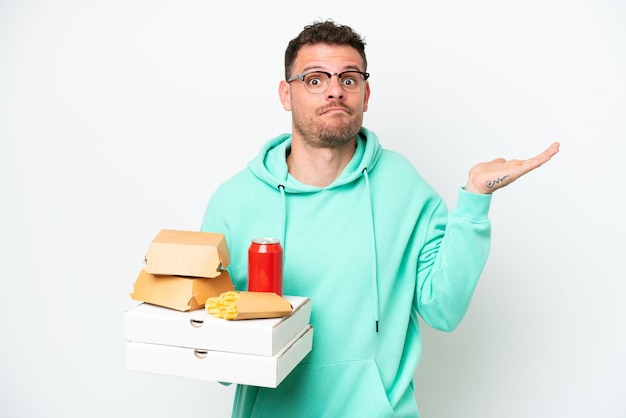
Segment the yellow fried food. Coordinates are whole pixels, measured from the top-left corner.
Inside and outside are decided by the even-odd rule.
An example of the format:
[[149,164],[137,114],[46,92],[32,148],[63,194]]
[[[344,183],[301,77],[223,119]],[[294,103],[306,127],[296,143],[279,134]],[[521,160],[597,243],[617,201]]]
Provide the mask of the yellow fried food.
[[220,296],[208,298],[205,304],[205,308],[209,314],[217,318],[221,318],[229,320],[235,319],[237,317],[238,311],[235,303],[240,296],[239,292],[233,291],[229,291],[221,294]]

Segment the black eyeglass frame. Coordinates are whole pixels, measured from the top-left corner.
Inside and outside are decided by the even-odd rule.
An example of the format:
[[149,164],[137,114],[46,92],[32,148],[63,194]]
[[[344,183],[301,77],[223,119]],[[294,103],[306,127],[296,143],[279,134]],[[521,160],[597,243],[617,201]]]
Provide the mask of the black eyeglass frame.
[[[325,90],[315,93],[311,94],[320,94],[325,92],[330,86],[330,81],[333,75],[336,75],[340,82],[343,75],[347,73],[357,73],[362,76],[364,81],[367,81],[370,75],[369,73],[358,70],[348,70],[337,73],[330,73],[326,71],[318,70],[314,70],[299,74],[298,74],[286,80],[287,83],[290,83],[298,79],[300,79],[303,83],[306,76],[313,73],[321,73],[327,75],[329,80],[328,85]],[[345,90],[344,86],[340,83],[343,90],[349,93],[357,93],[363,90],[351,91]],[[306,84],[305,89],[311,93],[306,87]]]

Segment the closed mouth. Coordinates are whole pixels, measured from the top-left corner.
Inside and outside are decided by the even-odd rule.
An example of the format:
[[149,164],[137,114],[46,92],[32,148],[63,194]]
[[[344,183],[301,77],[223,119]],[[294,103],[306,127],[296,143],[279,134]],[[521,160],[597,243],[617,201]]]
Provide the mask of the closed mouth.
[[332,113],[339,112],[343,112],[349,114],[350,114],[349,110],[344,106],[338,105],[333,105],[325,107],[320,111],[320,114]]

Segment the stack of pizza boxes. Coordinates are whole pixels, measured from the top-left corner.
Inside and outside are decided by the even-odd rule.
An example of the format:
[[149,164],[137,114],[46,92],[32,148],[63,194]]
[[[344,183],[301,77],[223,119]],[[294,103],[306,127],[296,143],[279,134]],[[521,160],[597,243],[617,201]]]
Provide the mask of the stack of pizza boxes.
[[[123,338],[126,344],[126,367],[131,371],[275,388],[311,350],[313,330],[310,324],[311,302],[309,298],[300,296],[281,296],[271,293],[253,296],[248,292],[236,292],[227,270],[230,257],[224,234],[216,233],[165,229],[160,231],[151,243],[146,254],[145,263],[135,282],[131,299],[141,302],[123,314]],[[241,298],[237,301],[241,315],[231,315],[228,320],[212,314],[204,306],[209,302],[231,295]]]

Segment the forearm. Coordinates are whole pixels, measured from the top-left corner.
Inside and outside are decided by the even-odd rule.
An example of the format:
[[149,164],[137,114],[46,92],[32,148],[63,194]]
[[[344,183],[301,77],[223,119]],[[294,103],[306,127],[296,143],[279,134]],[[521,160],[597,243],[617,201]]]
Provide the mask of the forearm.
[[445,233],[439,242],[430,244],[430,250],[423,253],[423,257],[418,264],[417,309],[424,321],[434,328],[449,332],[458,326],[466,313],[477,283],[489,254],[491,227],[487,217],[491,196],[473,194],[461,189],[457,208],[451,211],[445,221]]

